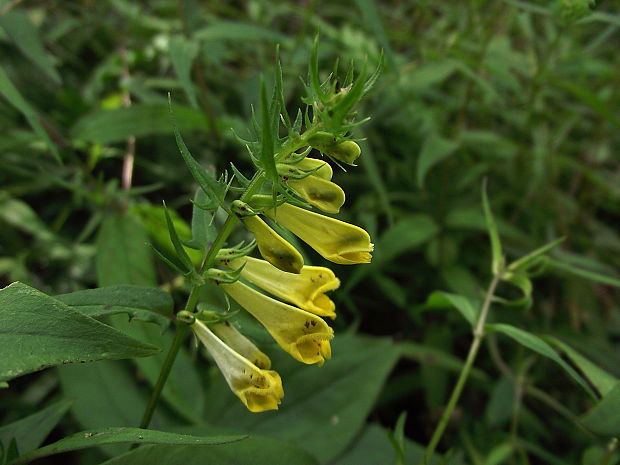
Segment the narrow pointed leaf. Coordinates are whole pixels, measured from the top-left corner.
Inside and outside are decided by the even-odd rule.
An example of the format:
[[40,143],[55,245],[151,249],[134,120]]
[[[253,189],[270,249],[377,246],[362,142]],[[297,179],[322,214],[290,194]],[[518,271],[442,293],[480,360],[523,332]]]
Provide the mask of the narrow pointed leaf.
[[503,266],[503,257],[502,248],[497,228],[490,206],[487,194],[486,181],[484,182],[482,193],[483,207],[488,233],[490,238],[492,253],[492,270],[493,274],[497,275]]
[[72,404],[72,400],[62,400],[26,417],[8,424],[0,426],[0,443],[7,445],[14,439],[18,450],[22,455],[38,448],[48,435],[66,413]]
[[185,250],[179,238],[167,208],[164,202],[164,212],[170,238],[178,258],[185,267],[185,272],[188,272],[193,269],[193,264],[191,259]]
[[0,95],[3,95],[9,102],[22,113],[34,131],[46,144],[58,162],[60,162],[60,156],[56,146],[40,123],[36,110],[27,102],[9,78],[9,77],[0,65]]
[[172,107],[171,101],[169,96],[169,110],[172,121],[173,128],[177,145],[186,164],[192,175],[196,181],[205,192],[209,198],[217,200],[218,204],[222,205],[225,194],[225,186],[218,182],[213,175],[205,170],[193,157],[185,144],[176,124]]
[[84,431],[73,434],[47,446],[37,449],[14,460],[10,465],[17,465],[29,462],[36,459],[60,453],[105,445],[126,443],[149,444],[188,445],[201,446],[226,444],[243,440],[248,437],[244,435],[218,436],[203,437],[137,428],[127,427],[113,427]]
[[508,270],[515,271],[526,268],[530,265],[534,263],[537,259],[545,254],[563,242],[566,238],[562,237],[548,243],[533,251],[529,253],[517,260],[513,262],[508,266]]
[[592,399],[596,399],[595,395],[585,380],[553,350],[551,346],[540,337],[531,333],[507,324],[490,324],[486,325],[486,329],[503,333],[522,345],[536,352],[541,355],[554,361],[563,368],[570,377],[581,386]]

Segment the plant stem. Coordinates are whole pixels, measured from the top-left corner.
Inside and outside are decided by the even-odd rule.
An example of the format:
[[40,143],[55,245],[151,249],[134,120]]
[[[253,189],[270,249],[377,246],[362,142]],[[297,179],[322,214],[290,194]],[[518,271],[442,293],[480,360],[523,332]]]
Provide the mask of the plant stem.
[[484,336],[484,329],[495,290],[501,278],[501,273],[497,273],[493,278],[487,290],[485,298],[475,327],[473,331],[473,340],[466,360],[446,407],[426,449],[422,464],[427,465],[430,461],[433,454],[444,433],[464,387],[472,368]]
[[178,323],[173,341],[169,349],[161,369],[159,376],[145,410],[139,427],[144,429],[148,427],[162,391],[183,341],[189,329],[189,326],[183,323]]

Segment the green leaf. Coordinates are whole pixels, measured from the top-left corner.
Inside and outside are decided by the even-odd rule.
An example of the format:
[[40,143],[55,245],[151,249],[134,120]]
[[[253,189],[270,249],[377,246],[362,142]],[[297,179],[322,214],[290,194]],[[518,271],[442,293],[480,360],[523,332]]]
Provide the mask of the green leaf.
[[395,450],[396,454],[396,465],[403,465],[405,462],[405,450],[404,452],[405,444],[405,437],[404,430],[407,416],[407,412],[403,411],[399,416],[396,423],[394,430],[390,435],[390,439]]
[[100,360],[150,356],[157,352],[157,348],[137,341],[96,320],[86,316],[33,288],[21,283],[14,283],[0,290],[0,345],[3,349],[3,355],[0,359],[0,380],[6,380],[52,366],[62,364]]
[[529,253],[517,260],[511,263],[507,268],[508,270],[513,271],[525,270],[537,260],[545,254],[563,242],[564,242],[565,238],[563,237],[552,241],[545,245]]
[[548,266],[555,269],[567,272],[574,275],[599,283],[615,287],[620,288],[620,279],[615,277],[606,275],[582,268],[577,267],[571,264],[548,258],[547,261]]
[[197,189],[193,204],[191,226],[192,240],[185,243],[188,245],[199,250],[206,250],[214,240],[217,234],[217,230],[213,220],[214,213],[199,207],[208,201],[208,199],[205,193],[202,189]]
[[[127,369],[133,367],[128,363],[113,362],[103,361],[85,365],[66,365],[57,368],[63,393],[66,398],[75,399],[71,409],[71,414],[83,429],[94,429],[124,425],[138,425],[147,402],[148,393],[140,388],[136,382],[135,375]],[[156,409],[151,425],[154,429],[165,429],[168,423],[161,409]],[[114,456],[126,451],[129,446],[117,445],[108,445],[101,448],[108,456]]]
[[158,323],[164,330],[168,325],[170,320],[161,315],[172,315],[173,301],[170,294],[158,288],[141,286],[125,285],[118,285],[100,288],[78,291],[72,293],[54,296],[54,298],[68,305],[82,313],[93,318],[97,318],[122,313],[127,314],[133,320]]
[[360,430],[373,406],[386,379],[400,355],[400,349],[389,340],[359,336],[341,335],[333,341],[333,351],[334,357],[319,369],[298,365],[290,357],[279,360],[271,358],[286,381],[286,395],[277,412],[265,412],[260,415],[250,414],[232,395],[228,395],[229,402],[218,405],[210,403],[209,420],[219,425],[228,425],[250,433],[256,432],[280,439],[293,441],[317,457],[320,463],[330,462],[345,450],[347,445]]
[[44,243],[58,243],[56,236],[45,223],[27,203],[20,199],[14,198],[10,196],[5,192],[0,192],[0,219],[19,230],[24,231],[32,235],[38,240]]
[[478,314],[478,310],[472,302],[466,297],[456,294],[440,291],[434,291],[426,300],[425,305],[432,308],[438,308],[453,307],[457,309],[461,314],[470,324],[473,328],[475,326]]
[[171,218],[165,203],[164,204],[164,213],[167,227],[170,239],[173,245],[177,257],[185,267],[185,272],[189,273],[190,271],[195,270],[191,259],[185,250],[181,242],[177,233],[173,222]]
[[4,96],[10,103],[22,113],[34,131],[46,144],[58,162],[60,162],[60,156],[56,146],[47,133],[39,121],[39,117],[36,111],[22,96],[18,90],[10,80],[4,69],[0,65],[0,94]]
[[504,260],[501,243],[494,218],[490,206],[487,194],[486,180],[483,185],[482,195],[483,205],[483,209],[487,226],[487,230],[490,238],[492,253],[492,271],[494,275],[497,275],[503,267]]
[[18,450],[20,454],[25,454],[37,448],[45,439],[69,409],[72,403],[70,400],[62,400],[26,417],[6,425],[0,426],[0,444],[8,445],[14,438]]
[[449,156],[457,150],[460,145],[456,142],[445,138],[434,132],[427,136],[422,146],[420,154],[417,161],[417,183],[420,188],[424,188],[424,179],[431,168]]
[[495,384],[492,389],[490,398],[487,404],[485,414],[486,421],[491,427],[496,428],[502,425],[509,420],[513,412],[517,393],[517,388],[514,377],[503,376]]
[[[399,346],[402,356],[418,362],[422,364],[426,364],[457,373],[462,370],[464,363],[462,360],[452,354],[435,347],[431,347],[426,345],[409,342],[401,342]],[[488,376],[478,368],[474,367],[471,372],[471,377],[481,381],[488,381]]]
[[222,20],[212,20],[208,26],[197,31],[194,35],[195,38],[201,40],[223,40],[246,41],[268,40],[282,43],[287,41],[288,37],[274,30],[274,29],[241,22]]
[[217,201],[218,204],[223,205],[223,201],[226,193],[226,186],[216,180],[212,173],[205,170],[193,157],[185,144],[177,126],[175,114],[173,113],[171,100],[169,95],[169,111],[177,145],[182,156],[191,174],[199,185],[211,200]]
[[541,338],[531,333],[510,325],[497,323],[499,324],[487,324],[485,329],[500,332],[515,340],[515,341],[541,355],[554,361],[564,369],[568,375],[588,393],[592,399],[597,399],[585,380],[552,349],[552,347]]
[[582,424],[594,433],[605,436],[611,436],[615,437],[620,436],[620,415],[617,414],[620,410],[620,382],[615,384],[613,388],[604,396],[602,400],[583,417]]
[[[138,138],[158,134],[171,134],[175,131],[170,121],[170,112],[167,104],[153,104],[135,103],[128,107],[121,107],[111,110],[98,110],[87,115],[78,120],[71,130],[72,138],[98,144],[108,144],[118,142],[123,142],[132,135]],[[207,119],[201,111],[185,106],[175,105],[175,120],[177,127],[184,131],[207,130],[209,126]]]
[[[388,431],[378,424],[372,423],[367,425],[354,443],[346,452],[333,463],[333,465],[340,465],[391,464],[396,463],[396,453],[390,441]],[[420,463],[424,457],[425,447],[405,437],[403,442],[404,444],[404,455],[407,459],[406,463],[415,464]],[[442,463],[442,458],[439,454],[435,453],[429,463],[429,465],[438,465]],[[459,465],[463,463],[461,460],[452,460],[449,465]]]
[[439,229],[433,218],[425,214],[411,214],[402,217],[399,222],[392,227],[386,230],[380,238],[378,242],[376,253],[376,261],[383,263],[389,262],[406,252],[417,247],[426,242],[436,235]]
[[198,104],[195,89],[191,79],[191,74],[192,64],[199,51],[199,44],[190,40],[185,39],[183,36],[176,36],[170,39],[170,59],[179,80],[192,107],[198,109]]
[[96,267],[98,284],[102,287],[120,284],[130,284],[144,286],[156,286],[156,280],[151,251],[148,245],[148,237],[140,220],[135,216],[128,213],[112,213],[104,218],[97,239]]
[[[260,96],[261,126],[261,133],[260,142],[261,146],[259,159],[262,167],[265,171],[267,179],[276,182],[278,178],[274,155],[275,153],[275,139],[276,135],[273,131],[273,125],[274,113],[278,113],[277,108],[271,109],[267,97],[266,85],[264,79],[261,79]],[[280,118],[277,114],[274,116]]]
[[607,395],[618,382],[616,378],[606,371],[595,364],[564,342],[552,336],[545,336],[545,340],[563,352],[579,369],[590,382],[599,392],[603,396]]
[[123,443],[156,444],[181,445],[219,445],[237,442],[246,438],[248,436],[222,436],[202,437],[175,433],[128,427],[112,427],[79,432],[48,445],[21,456],[10,464],[16,465],[28,462],[32,460],[55,454],[99,446]]
[[61,78],[55,67],[54,58],[47,53],[39,37],[38,31],[23,12],[15,10],[0,15],[0,25],[15,44],[21,51],[28,58],[56,84],[61,84]]

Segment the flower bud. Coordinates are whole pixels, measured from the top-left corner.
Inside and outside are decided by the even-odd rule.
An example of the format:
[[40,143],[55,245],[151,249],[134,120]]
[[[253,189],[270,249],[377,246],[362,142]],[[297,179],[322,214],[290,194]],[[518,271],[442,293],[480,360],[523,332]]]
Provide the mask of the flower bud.
[[353,165],[356,160],[361,154],[361,150],[359,146],[356,142],[347,140],[343,142],[337,143],[337,138],[332,134],[325,132],[319,132],[307,139],[309,144],[323,153],[338,161],[342,162],[346,164]]

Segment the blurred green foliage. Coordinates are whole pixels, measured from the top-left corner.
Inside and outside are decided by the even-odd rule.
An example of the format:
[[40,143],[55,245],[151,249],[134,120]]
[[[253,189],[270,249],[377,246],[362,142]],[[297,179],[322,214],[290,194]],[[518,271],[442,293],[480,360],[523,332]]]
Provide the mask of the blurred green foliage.
[[[259,444],[281,449],[301,463],[397,463],[416,463],[439,418],[471,339],[470,328],[491,276],[491,254],[480,193],[484,178],[503,247],[510,262],[557,238],[566,238],[539,267],[529,303],[516,307],[493,305],[489,321],[499,328],[506,323],[547,339],[519,345],[520,332],[490,333],[439,450],[448,453],[446,463],[497,464],[501,463],[612,464],[619,458],[606,450],[609,437],[620,435],[618,398],[620,307],[620,112],[620,18],[613,0],[540,0],[397,1],[201,2],[197,0],[0,1],[0,285],[19,280],[52,295],[110,284],[161,285],[180,303],[187,285],[144,244],[149,241],[164,253],[173,250],[165,235],[162,200],[181,214],[172,218],[183,241],[187,239],[196,184],[178,154],[166,96],[171,92],[176,122],[188,147],[204,167],[223,172],[233,163],[242,173],[250,167],[248,155],[231,130],[245,139],[252,105],[258,108],[261,73],[269,79],[279,43],[287,107],[298,109],[313,37],[320,30],[319,64],[325,80],[335,61],[375,67],[385,54],[384,72],[358,111],[372,120],[353,131],[363,150],[358,166],[334,177],[348,194],[342,218],[365,227],[377,245],[372,265],[335,269],[343,284],[333,295],[338,307],[333,359],[323,368],[305,372],[284,359],[278,361],[289,380],[281,411],[255,416],[242,411],[217,377],[189,346],[179,357],[176,382],[164,392],[165,406],[153,422],[158,429],[195,434],[255,433],[269,438],[242,446],[261,463],[279,463]],[[75,365],[20,378],[0,393],[1,420],[5,425],[52,405],[61,397],[78,399],[56,429],[64,435],[86,428],[135,425],[162,360],[153,357],[129,363],[104,361],[86,366]],[[108,323],[151,345],[166,347],[170,338],[155,326],[117,315]],[[594,401],[548,358],[547,347],[563,363],[570,363],[604,401],[582,419]],[[148,446],[127,463],[147,463],[167,448],[189,457],[188,446]],[[74,457],[95,464],[127,448],[109,445]],[[228,444],[217,454],[194,459],[229,464],[236,444]],[[518,289],[501,284],[497,295],[509,300],[520,299]],[[316,256],[306,254],[306,263],[320,264]],[[254,340],[269,341],[256,329]]]

